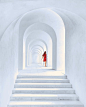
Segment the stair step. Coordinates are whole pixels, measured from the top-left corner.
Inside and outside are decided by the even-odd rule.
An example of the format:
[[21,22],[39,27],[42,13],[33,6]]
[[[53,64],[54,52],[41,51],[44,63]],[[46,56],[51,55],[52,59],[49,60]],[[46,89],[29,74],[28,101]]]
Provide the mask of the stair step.
[[61,74],[57,75],[45,75],[37,74],[35,75],[31,74],[31,75],[27,73],[28,74],[24,73],[20,73],[17,77],[16,82],[15,80],[14,90],[12,92],[12,96],[10,98],[10,102],[8,106],[6,107],[84,107],[79,100],[78,96],[75,93],[74,89],[72,89],[72,85],[68,82],[70,82],[67,78],[67,76],[62,74],[61,76]]
[[18,79],[17,78],[16,83],[69,83],[69,80],[67,79],[40,79],[36,78],[38,79]]
[[17,78],[53,78],[62,79],[66,79],[68,77],[66,75],[62,75],[54,76],[49,76],[43,75],[45,76],[37,75],[26,75],[22,74],[24,75],[18,75]]
[[76,92],[71,88],[15,88],[12,92],[13,94],[17,93],[18,94],[22,94],[20,93],[25,94],[74,94]]
[[80,101],[50,101],[52,102],[46,101],[39,101],[41,102],[33,101],[27,101],[23,102],[24,101],[20,102],[10,102],[8,106],[9,107],[84,107]]
[[13,86],[16,88],[71,88],[73,86],[69,83],[17,83]]
[[23,94],[15,94],[11,96],[10,100],[13,101],[63,101],[61,100],[66,101],[71,101],[69,100],[73,101],[78,100],[76,101],[80,100],[77,98],[79,97],[74,94],[68,94],[70,95],[66,94],[59,94],[55,95],[51,94],[41,94],[43,95],[39,94],[34,94],[36,95],[32,94],[25,94],[27,95]]

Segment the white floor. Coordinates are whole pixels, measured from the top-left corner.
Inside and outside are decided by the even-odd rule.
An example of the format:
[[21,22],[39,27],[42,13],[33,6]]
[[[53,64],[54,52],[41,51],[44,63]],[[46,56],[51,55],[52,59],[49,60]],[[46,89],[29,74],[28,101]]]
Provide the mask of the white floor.
[[56,71],[54,70],[50,67],[44,67],[43,65],[39,64],[34,64],[30,65],[26,68],[23,70],[19,70],[19,74],[22,73],[20,74],[25,73],[23,74],[27,73],[30,74],[30,75],[34,73],[34,75],[64,75],[63,72],[64,71]]

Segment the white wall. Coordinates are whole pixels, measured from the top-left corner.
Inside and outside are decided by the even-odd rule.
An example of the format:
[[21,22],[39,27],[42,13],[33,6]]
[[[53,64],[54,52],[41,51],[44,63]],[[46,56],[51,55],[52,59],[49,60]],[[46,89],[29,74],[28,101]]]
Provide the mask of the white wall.
[[74,27],[75,31],[71,34],[68,34],[70,35],[66,37],[66,51],[65,49],[66,53],[66,74],[68,75],[68,79],[69,77],[71,84],[72,82],[73,87],[76,91],[76,93],[79,97],[82,103],[83,102],[85,106],[86,107],[86,29],[85,31],[86,27],[86,21],[85,21],[79,17],[77,15],[77,18],[73,17],[77,20],[74,21],[76,22]]
[[85,68],[86,60],[86,54],[85,56],[86,50],[86,35],[85,37],[86,31],[86,21],[84,20],[80,17],[75,14],[71,13],[72,12],[66,11],[64,10],[62,15],[61,11],[62,12],[61,8],[60,11],[58,13],[62,18],[64,22],[65,26],[65,31],[66,29],[65,36],[65,71],[69,79],[72,84],[74,89],[75,89],[76,93],[79,97],[80,100],[84,105],[86,107],[86,93],[85,95],[86,91],[86,80],[85,82],[86,74],[86,66]]
[[12,34],[16,31],[13,31],[13,29],[15,26],[15,20],[9,27],[4,34],[0,42],[0,80],[1,78],[0,87],[0,92],[1,94],[0,99],[1,97],[0,102],[1,102],[0,105],[1,103],[0,107],[7,107],[7,105],[9,101],[9,99],[12,93],[12,90],[14,86],[15,79],[17,75],[18,71],[18,37],[15,35]]
[[[65,26],[65,32],[66,30],[65,35],[65,71],[76,92],[79,97],[80,100],[84,105],[86,107],[86,99],[85,101],[86,97],[86,80],[85,82],[86,74],[86,66],[85,68],[86,60],[86,54],[85,56],[86,50],[86,35],[85,37],[86,31],[86,21],[82,19],[82,18],[77,15],[70,12],[66,10],[62,10],[60,8],[60,12],[56,11],[62,18],[64,22]],[[62,12],[62,11],[63,11],[63,14]]]

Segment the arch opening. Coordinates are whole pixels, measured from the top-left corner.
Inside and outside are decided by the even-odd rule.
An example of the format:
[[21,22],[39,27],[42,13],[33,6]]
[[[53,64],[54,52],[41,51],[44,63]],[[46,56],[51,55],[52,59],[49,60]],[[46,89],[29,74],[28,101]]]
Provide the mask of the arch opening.
[[[33,29],[36,30],[40,30],[44,31],[48,33],[52,39],[52,61],[53,59],[52,64],[52,69],[55,69],[59,71],[64,71],[65,69],[65,29],[63,21],[59,15],[53,11],[49,9],[37,9],[35,10],[34,10],[25,14],[22,18],[20,22],[19,29],[19,35],[23,36],[22,37],[22,39],[20,43],[22,46],[23,48],[23,41],[23,37],[25,33],[25,31],[29,26],[29,31],[31,31],[32,33]],[[22,56],[21,61],[20,67],[19,68],[21,69],[23,65],[23,54],[19,56]],[[29,19],[32,18],[32,19],[30,22]],[[21,51],[23,51],[23,49],[22,47]],[[43,18],[44,20],[41,19]],[[35,12],[35,16],[34,15]],[[33,18],[35,17],[35,19]],[[26,23],[27,21],[27,25]]]

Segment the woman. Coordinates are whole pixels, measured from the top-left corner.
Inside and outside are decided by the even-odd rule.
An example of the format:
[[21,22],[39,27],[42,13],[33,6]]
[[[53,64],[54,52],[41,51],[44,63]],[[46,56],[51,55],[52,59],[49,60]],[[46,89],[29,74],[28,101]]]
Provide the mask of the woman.
[[42,56],[43,62],[45,62],[45,68],[46,66],[47,57],[46,50]]

